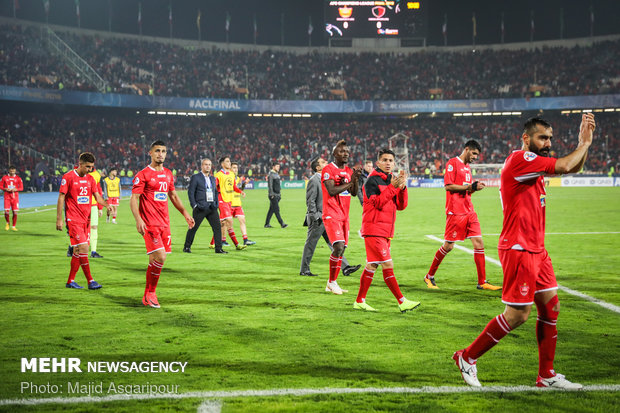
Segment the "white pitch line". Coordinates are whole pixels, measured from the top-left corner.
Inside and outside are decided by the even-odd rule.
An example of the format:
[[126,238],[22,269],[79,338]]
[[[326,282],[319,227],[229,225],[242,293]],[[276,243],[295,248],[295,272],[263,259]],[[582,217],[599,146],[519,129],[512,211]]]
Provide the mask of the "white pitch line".
[[10,399],[0,400],[0,406],[11,405],[71,404],[137,400],[168,399],[186,399],[190,398],[209,399],[252,397],[296,396],[344,394],[364,394],[368,393],[389,394],[426,394],[493,393],[552,392],[582,392],[601,391],[616,392],[620,391],[620,384],[607,384],[605,385],[587,385],[581,390],[561,390],[550,388],[541,388],[533,386],[495,386],[481,387],[459,386],[390,387],[346,388],[293,388],[258,390],[208,391],[203,391],[172,394],[147,394],[125,395],[114,395],[98,397],[90,396],[64,398],[60,397],[25,399]]
[[[558,284],[558,289],[571,295],[573,295],[596,304],[613,312],[620,313],[620,307],[615,305],[596,298],[590,296],[580,292]],[[474,251],[473,250],[457,244],[455,243],[454,247],[473,255]],[[485,259],[489,262],[501,267],[500,261],[490,257],[485,254]],[[426,235],[427,238],[443,243],[443,240],[433,235]]]
[[198,413],[220,413],[222,408],[223,403],[221,401],[217,400],[206,400],[198,407],[197,412]]
[[56,208],[49,208],[47,209],[36,209],[33,211],[24,212],[20,212],[19,215],[28,214],[44,212],[49,211],[56,210]]

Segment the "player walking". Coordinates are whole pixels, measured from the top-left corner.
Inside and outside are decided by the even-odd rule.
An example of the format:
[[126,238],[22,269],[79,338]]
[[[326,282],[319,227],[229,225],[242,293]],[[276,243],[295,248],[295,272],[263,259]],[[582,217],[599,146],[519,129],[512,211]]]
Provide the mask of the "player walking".
[[[8,169],[8,175],[3,176],[0,182],[0,187],[4,192],[4,212],[6,223],[5,229],[7,232],[10,228],[14,231],[19,231],[16,227],[17,218],[17,214],[19,210],[19,191],[23,191],[23,182],[16,172],[16,167],[11,165]],[[12,211],[12,225],[11,227],[9,219],[11,209]]]
[[120,179],[117,175],[117,168],[114,167],[109,170],[109,176],[104,179],[108,202],[111,207],[111,211],[108,211],[107,214],[106,222],[110,222],[110,213],[112,216],[112,223],[116,225],[117,209],[120,202]]
[[167,152],[165,143],[157,139],[151,146],[149,153],[151,157],[151,164],[136,174],[133,184],[130,207],[135,219],[137,231],[144,237],[149,263],[146,274],[146,285],[142,303],[153,308],[161,308],[155,292],[167,254],[171,252],[171,235],[168,208],[168,197],[179,212],[183,215],[190,228],[194,226],[194,220],[184,207],[174,187],[174,179],[171,171],[163,166]]
[[88,289],[98,289],[103,287],[92,279],[88,256],[90,236],[91,200],[93,198],[104,207],[109,208],[108,203],[103,199],[100,188],[90,173],[94,166],[95,158],[92,153],[86,152],[80,155],[77,168],[65,174],[62,178],[57,205],[56,230],[63,231],[62,214],[64,209],[67,228],[72,249],[72,259],[70,265],[70,273],[65,288],[83,289],[75,281],[76,272],[81,267],[88,282]]
[[329,278],[325,291],[339,295],[349,291],[341,289],[337,282],[337,278],[341,269],[342,257],[348,243],[349,231],[349,210],[351,198],[351,194],[357,194],[358,179],[361,172],[361,167],[356,166],[352,169],[347,166],[350,153],[349,148],[344,140],[340,140],[336,144],[332,152],[335,161],[322,168],[323,214],[322,218],[333,249],[329,259]]
[[[248,239],[247,230],[244,212],[242,206],[241,196],[241,192],[233,192],[232,195],[231,207],[232,211],[232,217],[238,219],[243,238],[243,245],[252,245],[257,244],[253,241]],[[235,178],[235,184],[242,192],[245,188],[246,181],[241,182],[241,179],[238,175],[238,163],[234,162],[231,165],[231,170],[234,174]]]
[[467,348],[455,352],[453,357],[466,383],[472,386],[482,386],[478,380],[476,363],[477,359],[489,350],[511,331],[525,322],[531,311],[532,304],[536,304],[538,314],[536,328],[539,358],[539,369],[536,383],[537,387],[551,387],[567,389],[581,389],[582,385],[568,381],[564,376],[555,372],[553,364],[557,339],[556,324],[560,308],[557,292],[557,283],[551,261],[544,245],[546,196],[543,174],[561,174],[578,172],[582,168],[592,141],[595,128],[594,114],[589,113],[582,115],[577,149],[565,157],[557,159],[549,157],[553,131],[549,123],[539,118],[531,118],[525,123],[522,137],[523,149],[512,152],[506,160],[501,174],[500,191],[504,217],[498,247],[504,278],[502,301],[506,306],[504,312],[491,320],[480,335]]
[[[233,216],[231,203],[235,192],[239,193],[245,197],[245,193],[237,187],[236,183],[235,174],[231,169],[231,162],[229,156],[224,156],[219,159],[221,169],[213,175],[216,179],[219,196],[218,206],[220,213],[222,240],[223,245],[227,247],[226,238],[226,232],[229,235],[237,250],[245,249],[248,245],[239,243],[234,232],[233,223]],[[213,246],[214,239],[211,243]]]
[[394,229],[397,210],[404,210],[408,204],[407,178],[403,170],[397,177],[391,174],[395,164],[395,153],[388,149],[382,149],[378,155],[377,167],[369,173],[363,189],[364,198],[361,233],[364,238],[367,260],[366,266],[360,280],[360,286],[357,298],[353,305],[354,309],[377,311],[365,302],[365,298],[378,266],[382,265],[383,277],[385,282],[397,300],[402,313],[420,306],[420,302],[416,302],[406,299],[401,292],[397,281],[394,275],[394,267],[390,252],[390,246],[391,240],[394,236]]
[[498,290],[502,288],[489,284],[486,279],[485,256],[480,224],[471,200],[471,194],[485,188],[484,182],[473,181],[469,163],[476,160],[482,150],[480,144],[474,140],[470,140],[465,143],[462,153],[448,162],[444,179],[444,183],[446,191],[446,222],[444,238],[444,243],[436,253],[430,268],[424,280],[428,288],[438,289],[434,276],[440,264],[445,257],[453,248],[456,241],[463,241],[467,238],[471,239],[474,250],[474,259],[477,271],[478,281],[477,288],[481,290]]

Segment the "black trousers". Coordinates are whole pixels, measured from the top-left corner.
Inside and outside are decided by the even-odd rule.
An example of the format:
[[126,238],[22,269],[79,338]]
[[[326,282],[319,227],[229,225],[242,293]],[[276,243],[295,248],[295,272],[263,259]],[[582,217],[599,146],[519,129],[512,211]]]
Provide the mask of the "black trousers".
[[284,223],[281,217],[280,212],[279,204],[280,198],[279,196],[275,196],[268,199],[270,199],[270,207],[266,217],[265,225],[269,225],[272,216],[274,213],[280,225],[283,225]]
[[211,208],[206,210],[202,210],[195,207],[192,214],[195,221],[195,226],[187,231],[184,248],[190,248],[193,243],[195,235],[203,220],[206,218],[211,226],[214,238],[216,251],[222,248],[221,231],[221,227],[219,215],[217,208]]

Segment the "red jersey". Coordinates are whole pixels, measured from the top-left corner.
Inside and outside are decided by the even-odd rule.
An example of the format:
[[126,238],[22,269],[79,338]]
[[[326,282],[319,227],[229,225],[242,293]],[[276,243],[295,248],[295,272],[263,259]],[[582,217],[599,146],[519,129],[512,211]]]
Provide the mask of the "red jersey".
[[133,183],[132,194],[140,194],[139,210],[140,216],[148,227],[168,227],[170,224],[168,206],[168,192],[175,190],[172,172],[167,167],[160,171],[156,170],[149,165],[145,168],[136,174]]
[[348,190],[334,196],[330,196],[324,184],[328,180],[334,180],[335,186],[339,186],[346,183],[351,182],[352,173],[352,169],[345,165],[342,169],[338,168],[333,162],[324,167],[322,171],[322,181],[323,207],[323,220],[329,217],[336,220],[349,222],[349,212],[351,196]]
[[90,222],[91,206],[91,198],[95,192],[101,193],[100,189],[92,176],[87,174],[81,178],[75,169],[63,175],[59,192],[65,195],[65,217],[67,222],[80,223],[84,224]]
[[[0,189],[4,190],[9,189],[13,189],[17,191],[23,191],[23,183],[21,178],[17,175],[14,176],[4,175],[0,181]],[[8,192],[4,191],[4,198],[12,200],[19,198],[18,192]]]
[[[468,185],[473,182],[470,168],[462,161],[460,157],[456,157],[449,160],[447,164],[446,171],[444,178],[444,185],[454,184],[457,185]],[[475,212],[473,206],[471,199],[471,195],[468,191],[463,193],[446,191],[446,207],[445,205],[446,214],[463,215]]]
[[544,247],[546,194],[543,174],[554,174],[557,159],[539,156],[529,151],[518,150],[513,152],[507,159],[501,172],[500,193],[504,217],[503,222],[503,228],[499,240],[498,249],[504,250],[514,248],[536,253],[544,251]]

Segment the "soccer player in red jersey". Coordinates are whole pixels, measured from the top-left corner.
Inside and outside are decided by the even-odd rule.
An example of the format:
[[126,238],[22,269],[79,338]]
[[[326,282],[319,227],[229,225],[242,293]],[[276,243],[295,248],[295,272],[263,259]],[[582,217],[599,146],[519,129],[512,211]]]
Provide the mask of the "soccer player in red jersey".
[[462,153],[448,162],[444,179],[446,194],[446,224],[443,244],[436,253],[430,268],[424,280],[428,288],[438,289],[434,276],[440,264],[444,258],[453,248],[456,241],[463,241],[467,238],[471,239],[474,249],[474,259],[477,270],[478,282],[477,289],[498,290],[502,288],[489,284],[486,279],[484,246],[479,221],[471,200],[471,194],[484,188],[485,183],[473,180],[469,164],[477,159],[481,151],[481,145],[476,140],[470,140],[465,143]]
[[341,269],[342,257],[348,243],[349,229],[349,211],[351,194],[357,194],[358,186],[358,179],[361,173],[361,166],[356,166],[352,169],[347,166],[350,153],[349,148],[344,140],[339,140],[333,149],[334,161],[323,168],[322,172],[323,212],[322,217],[328,237],[332,245],[333,250],[329,260],[329,278],[325,291],[339,295],[349,291],[341,289],[336,280]]
[[137,231],[144,237],[149,263],[146,274],[146,284],[145,291],[142,301],[143,305],[155,308],[160,308],[156,294],[156,289],[167,254],[171,252],[171,237],[168,207],[168,197],[179,212],[183,215],[191,229],[194,225],[194,219],[184,207],[174,187],[174,179],[171,171],[163,166],[167,152],[166,144],[162,140],[157,140],[151,144],[149,153],[151,157],[151,164],[136,174],[133,184],[130,207],[135,219]]
[[408,204],[407,181],[405,171],[401,171],[397,177],[391,173],[395,165],[395,153],[388,149],[382,149],[378,154],[377,166],[368,176],[363,189],[364,199],[361,232],[364,238],[367,260],[366,266],[360,280],[360,286],[357,298],[353,305],[354,309],[377,311],[365,302],[366,295],[378,266],[382,266],[384,280],[398,302],[400,311],[405,312],[418,307],[421,303],[406,299],[401,292],[397,281],[394,275],[394,267],[390,252],[391,240],[394,236],[394,229],[397,210],[404,210]]
[[[3,176],[0,182],[0,187],[4,192],[4,211],[6,223],[5,230],[9,231],[10,227],[14,231],[18,231],[16,227],[17,217],[17,213],[19,210],[19,191],[23,191],[23,183],[21,177],[17,176],[15,166],[10,165],[8,169],[8,175]],[[9,219],[10,212],[12,209],[12,228]]]
[[582,168],[592,141],[595,128],[594,114],[583,114],[579,132],[577,148],[567,156],[558,159],[549,157],[553,131],[550,124],[539,118],[531,118],[525,123],[522,137],[523,149],[512,152],[506,160],[501,175],[500,192],[504,218],[498,246],[504,277],[502,300],[506,306],[504,312],[493,318],[478,337],[467,348],[455,352],[453,357],[466,383],[472,386],[480,386],[477,376],[476,361],[512,330],[524,323],[530,314],[532,305],[536,304],[538,314],[536,328],[539,358],[539,369],[536,383],[537,387],[550,387],[568,389],[581,389],[582,385],[568,381],[563,375],[555,373],[553,363],[556,349],[557,333],[556,324],[560,308],[557,292],[557,283],[551,261],[544,245],[546,198],[544,175],[574,173]]
[[57,207],[56,229],[62,231],[63,227],[62,220],[62,213],[64,209],[67,228],[69,233],[70,241],[73,252],[70,267],[70,273],[65,287],[79,289],[83,288],[74,281],[77,271],[81,267],[88,282],[88,289],[98,289],[103,287],[92,279],[88,257],[90,232],[91,200],[93,196],[98,203],[109,209],[108,203],[103,199],[100,188],[94,178],[89,174],[93,169],[95,158],[92,153],[86,152],[80,155],[77,168],[63,175],[59,192]]

